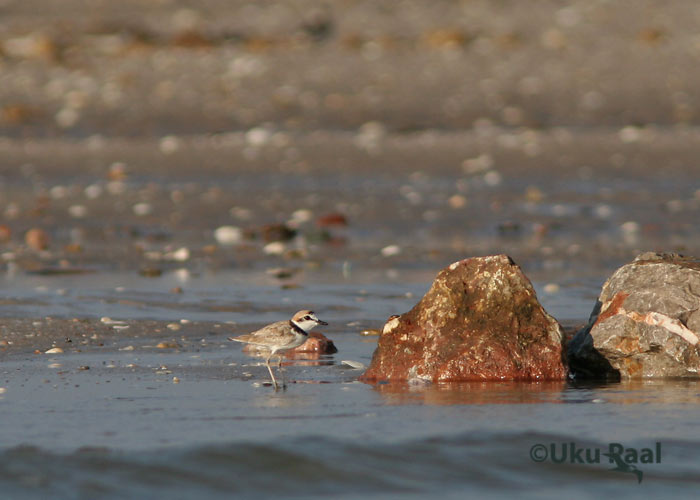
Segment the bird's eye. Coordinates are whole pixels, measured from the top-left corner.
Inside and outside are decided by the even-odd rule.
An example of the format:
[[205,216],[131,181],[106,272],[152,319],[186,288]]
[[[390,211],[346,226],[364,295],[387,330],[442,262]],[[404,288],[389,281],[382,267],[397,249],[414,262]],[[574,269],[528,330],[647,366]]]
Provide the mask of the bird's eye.
[[312,318],[308,315],[303,318],[306,320],[312,320]]

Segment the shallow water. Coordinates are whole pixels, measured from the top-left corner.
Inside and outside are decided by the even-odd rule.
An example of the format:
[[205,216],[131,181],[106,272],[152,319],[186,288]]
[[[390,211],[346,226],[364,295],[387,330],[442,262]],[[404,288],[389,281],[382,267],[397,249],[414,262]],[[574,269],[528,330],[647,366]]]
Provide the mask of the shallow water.
[[[363,272],[345,276],[339,271],[308,272],[290,289],[281,288],[279,281],[258,271],[230,271],[208,272],[196,275],[176,271],[157,278],[144,278],[134,274],[94,273],[55,277],[22,274],[0,276],[0,285],[4,290],[0,306],[0,317],[46,316],[61,317],[110,317],[114,319],[150,319],[176,321],[184,318],[192,321],[266,323],[278,320],[280,315],[310,303],[317,310],[333,316],[335,322],[356,322],[381,326],[388,316],[409,311],[428,289],[437,271]],[[594,304],[604,278],[578,278],[558,279],[556,291],[545,291],[546,282],[533,282],[539,299],[547,311],[564,324],[586,320]],[[168,292],[175,287],[182,287],[183,293]]]
[[[563,492],[576,499],[599,495],[659,494],[671,490],[680,497],[693,498],[700,481],[698,442],[694,440],[700,385],[686,382],[619,384],[596,387],[576,387],[565,384],[486,383],[420,387],[369,386],[353,382],[351,374],[336,365],[287,368],[296,381],[328,381],[323,384],[292,384],[282,393],[221,375],[230,359],[241,361],[239,353],[229,352],[197,361],[188,356],[139,357],[139,363],[165,363],[184,379],[178,384],[149,373],[123,380],[118,367],[106,375],[68,376],[70,382],[38,380],[46,374],[25,375],[20,389],[14,386],[1,403],[3,415],[0,485],[9,497],[127,498],[157,495],[175,498],[242,496],[246,497],[331,495],[343,498],[439,494],[452,497],[516,494],[529,498],[559,498]],[[661,448],[660,462],[636,465],[643,473],[641,485],[634,474],[615,471],[604,456],[594,463],[534,461],[531,455],[534,446],[556,449],[554,458],[561,460],[566,446],[606,452],[612,442],[637,450]]]
[[[185,295],[163,293],[177,277],[110,279],[94,275],[53,278],[30,276],[13,278],[13,303],[3,305],[2,316],[32,315],[41,309],[47,316],[127,319],[130,328],[109,336],[101,334],[103,347],[52,355],[19,354],[5,359],[0,370],[0,410],[4,416],[0,432],[0,488],[11,498],[139,498],[153,496],[177,498],[240,496],[244,497],[333,495],[341,498],[443,495],[450,498],[515,494],[530,498],[587,497],[643,491],[653,495],[671,489],[680,497],[692,497],[700,482],[700,454],[695,434],[700,398],[700,383],[687,381],[647,382],[588,385],[568,383],[471,383],[424,385],[394,384],[371,386],[355,381],[361,371],[341,363],[344,359],[369,364],[377,338],[358,335],[363,328],[381,326],[387,311],[403,312],[414,305],[429,283],[397,284],[321,283],[291,290],[226,274],[190,278]],[[287,390],[275,392],[267,383],[267,372],[259,359],[245,355],[225,338],[297,309],[305,300],[318,304],[317,313],[332,323],[322,331],[333,339],[340,352],[314,360],[285,361]],[[659,463],[637,464],[643,475],[640,485],[634,472],[615,471],[605,456],[595,463],[534,461],[529,453],[538,444],[560,459],[567,446],[604,453],[613,442],[638,450],[655,449],[657,441],[663,450]],[[539,293],[546,308],[556,317],[582,320],[592,305],[597,288],[579,282],[553,294]],[[191,321],[174,333],[182,347],[165,351],[153,347],[163,334],[141,328],[136,335],[126,335],[150,320],[176,321],[185,317]],[[36,341],[50,335],[51,321],[35,326]],[[103,282],[120,283],[118,290],[101,286]]]

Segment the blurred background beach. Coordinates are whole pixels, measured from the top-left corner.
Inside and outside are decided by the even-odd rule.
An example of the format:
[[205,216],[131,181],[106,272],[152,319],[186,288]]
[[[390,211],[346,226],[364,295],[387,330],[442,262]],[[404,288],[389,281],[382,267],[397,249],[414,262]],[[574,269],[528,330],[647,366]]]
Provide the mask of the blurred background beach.
[[[537,2],[504,1],[372,2],[84,1],[0,1],[0,172],[6,260],[23,260],[26,231],[37,226],[51,242],[41,264],[133,269],[151,266],[143,259],[186,246],[190,265],[243,265],[281,256],[315,259],[333,266],[426,267],[432,271],[457,257],[506,252],[535,272],[543,268],[603,275],[643,249],[698,253],[700,77],[699,8],[691,1],[674,2],[672,8],[651,1]],[[218,252],[214,231],[223,225],[241,229],[239,253]],[[299,230],[305,241],[286,242],[287,233],[266,229],[272,223]],[[261,249],[280,238],[284,244]]]

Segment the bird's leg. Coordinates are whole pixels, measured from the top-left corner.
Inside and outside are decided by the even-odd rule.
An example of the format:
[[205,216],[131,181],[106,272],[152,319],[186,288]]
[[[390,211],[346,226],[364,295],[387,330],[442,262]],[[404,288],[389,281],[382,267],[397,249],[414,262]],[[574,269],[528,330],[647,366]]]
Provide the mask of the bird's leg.
[[274,388],[275,388],[276,391],[278,389],[278,385],[274,376],[272,369],[270,365],[270,360],[272,356],[272,351],[268,357],[267,357],[266,361],[266,365],[270,374]]
[[278,367],[280,368],[280,372],[282,375],[282,385],[283,389],[286,389],[285,372],[285,371],[286,370],[282,369],[282,354],[279,354],[279,362]]

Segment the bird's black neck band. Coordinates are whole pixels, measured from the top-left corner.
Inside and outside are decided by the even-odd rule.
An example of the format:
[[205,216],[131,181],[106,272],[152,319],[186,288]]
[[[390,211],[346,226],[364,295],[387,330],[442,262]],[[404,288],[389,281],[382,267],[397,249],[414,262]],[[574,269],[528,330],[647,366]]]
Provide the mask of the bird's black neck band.
[[294,321],[290,320],[290,325],[293,331],[294,331],[297,333],[304,335],[308,335],[308,333],[296,324]]

